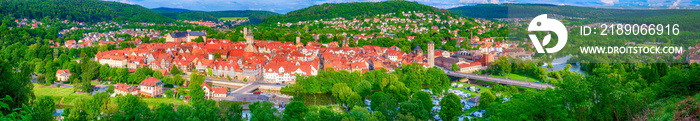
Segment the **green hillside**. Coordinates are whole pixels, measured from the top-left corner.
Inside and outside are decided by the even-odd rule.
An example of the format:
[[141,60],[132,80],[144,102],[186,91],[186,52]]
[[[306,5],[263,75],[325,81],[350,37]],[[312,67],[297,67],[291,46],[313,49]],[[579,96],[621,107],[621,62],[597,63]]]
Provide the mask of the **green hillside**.
[[217,18],[230,17],[247,17],[251,23],[255,24],[259,24],[263,19],[268,17],[271,16],[279,15],[278,13],[267,11],[247,10],[230,10],[226,11],[217,11],[207,12],[207,14],[211,15]]
[[217,21],[218,19],[218,18],[213,16],[206,13],[201,12],[197,11],[186,11],[184,12],[166,12],[160,13],[163,15],[173,19],[180,20],[188,20],[193,21],[191,20],[198,21],[202,20],[207,21]]
[[93,0],[4,0],[0,2],[0,14],[14,16],[12,17],[31,18],[41,18],[45,17],[66,19],[87,22],[96,22],[113,20],[119,22],[125,21],[140,22],[154,22],[159,23],[168,22],[172,22],[173,20],[165,16],[153,12],[143,7],[136,5],[132,5],[116,2]]
[[290,12],[284,15],[272,16],[267,18],[263,20],[263,23],[290,22],[310,20],[324,19],[340,17],[348,18],[352,17],[372,15],[383,14],[393,12],[399,13],[403,11],[416,11],[432,13],[443,13],[450,16],[456,15],[449,11],[432,7],[415,2],[401,1],[385,1],[383,2],[364,2],[342,3],[328,3],[309,7]]
[[280,14],[268,11],[248,10],[237,10],[215,11],[211,11],[207,12],[203,11],[197,11],[185,9],[177,8],[169,8],[162,7],[158,8],[150,9],[154,12],[164,15],[173,19],[182,20],[197,20],[214,21],[223,20],[220,18],[229,18],[233,17],[240,18],[249,18],[250,22],[254,24],[258,24],[265,18],[271,16],[278,15]]

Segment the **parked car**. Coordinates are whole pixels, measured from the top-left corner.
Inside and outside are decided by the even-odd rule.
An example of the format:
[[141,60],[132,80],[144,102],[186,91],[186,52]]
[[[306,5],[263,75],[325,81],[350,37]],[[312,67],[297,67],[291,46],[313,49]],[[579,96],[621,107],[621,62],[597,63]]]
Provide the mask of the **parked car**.
[[260,91],[256,91],[252,94],[257,94],[255,95],[260,94],[262,93]]

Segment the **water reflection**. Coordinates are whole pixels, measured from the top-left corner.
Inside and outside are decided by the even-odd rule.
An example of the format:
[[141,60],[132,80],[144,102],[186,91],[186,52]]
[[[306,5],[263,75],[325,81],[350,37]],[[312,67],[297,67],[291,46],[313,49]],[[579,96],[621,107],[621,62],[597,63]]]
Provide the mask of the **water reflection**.
[[[541,66],[546,68],[551,71],[559,71],[565,68],[568,63],[567,62],[572,56],[573,55],[569,55],[562,57],[553,59],[552,63],[551,61],[552,67],[553,68],[547,68],[548,66],[548,64],[546,62],[543,66]],[[580,68],[580,65],[578,64],[572,64],[570,69],[569,70],[569,71],[574,72],[583,73]]]

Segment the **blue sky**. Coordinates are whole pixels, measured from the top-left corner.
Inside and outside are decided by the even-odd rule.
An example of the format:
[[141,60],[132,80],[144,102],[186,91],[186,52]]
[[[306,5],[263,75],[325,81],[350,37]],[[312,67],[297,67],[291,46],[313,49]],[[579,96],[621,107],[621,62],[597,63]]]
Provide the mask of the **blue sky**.
[[[172,8],[181,8],[193,10],[206,11],[235,10],[265,10],[280,13],[284,13],[318,4],[329,3],[352,2],[377,2],[382,0],[106,0],[109,1],[115,1],[130,4],[135,4],[143,6],[147,8],[167,7]],[[681,6],[700,6],[700,1],[696,0],[408,0],[444,9],[467,5],[490,3],[540,3],[560,5],[589,6],[670,6],[674,5]]]

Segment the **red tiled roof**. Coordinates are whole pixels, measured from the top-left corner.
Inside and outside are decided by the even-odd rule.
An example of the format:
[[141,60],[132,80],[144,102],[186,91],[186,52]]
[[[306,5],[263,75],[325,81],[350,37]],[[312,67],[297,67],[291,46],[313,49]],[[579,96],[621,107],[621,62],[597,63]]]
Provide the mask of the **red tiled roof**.
[[201,85],[199,86],[202,87],[207,87],[208,89],[212,89],[211,86],[210,86],[205,82]]
[[67,69],[61,69],[56,72],[58,74],[70,73],[71,72]]
[[154,87],[153,86],[159,85],[161,81],[158,79],[151,77],[149,77],[145,79],[139,84],[141,85]]
[[214,93],[215,94],[227,94],[227,89],[225,88],[211,88],[211,89]]
[[122,91],[129,92],[133,92],[138,90],[139,89],[135,86],[132,86],[124,84],[118,83],[116,88],[115,86],[115,89]]

